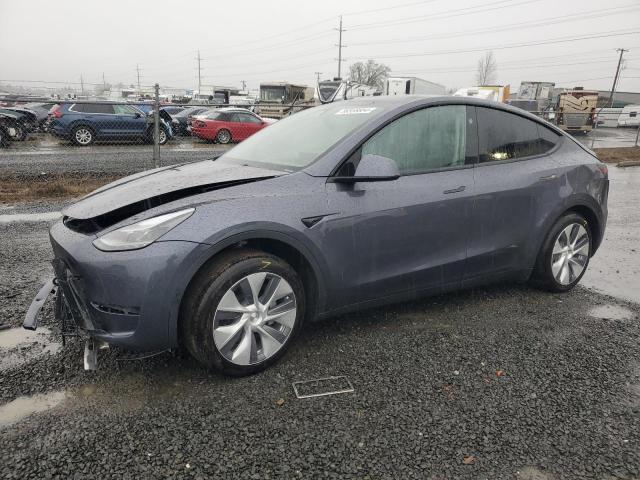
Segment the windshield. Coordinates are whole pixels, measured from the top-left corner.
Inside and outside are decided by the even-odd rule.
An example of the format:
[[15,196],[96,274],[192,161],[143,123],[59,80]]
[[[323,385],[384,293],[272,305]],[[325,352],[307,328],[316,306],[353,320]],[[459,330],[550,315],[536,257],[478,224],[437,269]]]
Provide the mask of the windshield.
[[311,164],[333,145],[359,127],[385,111],[389,107],[378,105],[374,107],[370,102],[349,106],[339,102],[311,108],[276,122],[239,144],[220,158],[225,162],[291,171],[303,168]]
[[285,94],[285,87],[280,87],[275,86],[271,87],[261,87],[260,92],[260,100],[264,101],[277,102],[281,102]]

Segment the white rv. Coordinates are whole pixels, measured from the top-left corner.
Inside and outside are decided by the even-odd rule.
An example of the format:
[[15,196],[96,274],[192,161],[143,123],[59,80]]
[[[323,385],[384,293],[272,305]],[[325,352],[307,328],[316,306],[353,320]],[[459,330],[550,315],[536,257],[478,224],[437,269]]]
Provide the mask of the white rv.
[[626,105],[622,110],[618,118],[618,122],[617,123],[619,127],[632,126],[640,126],[640,105]]
[[345,100],[357,97],[379,95],[379,90],[375,87],[340,79],[339,77],[332,80],[327,80],[319,81],[317,85],[317,97],[321,104],[342,100]]
[[442,85],[424,80],[416,77],[388,77],[385,83],[384,95],[411,95],[415,94],[420,95],[446,95],[446,88]]

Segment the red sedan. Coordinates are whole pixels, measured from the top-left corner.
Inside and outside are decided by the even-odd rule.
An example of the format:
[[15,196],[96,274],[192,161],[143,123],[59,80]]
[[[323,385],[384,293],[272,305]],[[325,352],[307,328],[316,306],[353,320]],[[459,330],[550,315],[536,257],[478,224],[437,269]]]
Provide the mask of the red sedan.
[[203,139],[210,141],[216,141],[223,144],[242,141],[263,128],[270,123],[246,109],[240,109],[224,108],[209,113],[203,116],[194,118],[191,124],[191,133]]

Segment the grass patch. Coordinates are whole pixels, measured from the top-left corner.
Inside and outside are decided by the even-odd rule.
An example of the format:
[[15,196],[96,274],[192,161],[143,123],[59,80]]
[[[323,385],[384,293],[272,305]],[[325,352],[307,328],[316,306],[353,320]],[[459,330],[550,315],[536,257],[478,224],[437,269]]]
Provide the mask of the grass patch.
[[0,203],[7,203],[57,199],[55,200],[69,199],[83,196],[106,184],[121,178],[121,176],[103,176],[95,177],[87,176],[83,177],[59,175],[44,175],[40,177],[33,177],[26,179],[14,178],[0,178]]
[[638,147],[605,148],[597,148],[593,149],[601,161],[607,163],[615,163],[631,161],[640,161],[640,146]]

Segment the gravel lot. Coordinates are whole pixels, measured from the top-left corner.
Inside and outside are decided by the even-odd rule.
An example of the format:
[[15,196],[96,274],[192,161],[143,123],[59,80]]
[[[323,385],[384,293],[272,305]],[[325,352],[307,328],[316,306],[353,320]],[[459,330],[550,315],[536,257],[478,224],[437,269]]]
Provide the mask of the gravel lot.
[[[0,332],[0,377],[0,478],[9,478],[430,478],[508,478],[531,479],[589,478],[640,478],[640,314],[638,254],[633,251],[640,233],[640,211],[628,205],[640,189],[640,170],[611,168],[611,217],[606,240],[585,278],[585,285],[566,295],[552,295],[517,285],[499,285],[339,317],[307,326],[284,361],[262,374],[242,379],[228,379],[206,371],[184,356],[167,353],[147,360],[118,361],[119,351],[101,352],[101,370],[87,374],[82,370],[82,344],[74,340],[61,349],[54,335],[42,335],[26,344],[2,348],[17,331]],[[11,222],[0,222],[0,318],[18,326],[41,280],[50,270],[46,222]],[[355,393],[300,400],[295,397],[290,382],[345,374],[355,387]],[[1,206],[0,215],[58,210],[61,204]],[[109,167],[108,151],[90,156],[65,156],[68,161]],[[21,162],[8,154],[13,169],[30,171],[43,160],[27,157]],[[44,324],[55,333],[49,307]],[[47,165],[64,166],[54,156]],[[628,286],[621,295],[615,284]],[[114,162],[129,162],[116,154]]]

